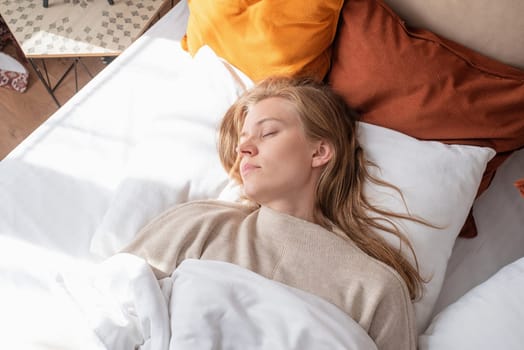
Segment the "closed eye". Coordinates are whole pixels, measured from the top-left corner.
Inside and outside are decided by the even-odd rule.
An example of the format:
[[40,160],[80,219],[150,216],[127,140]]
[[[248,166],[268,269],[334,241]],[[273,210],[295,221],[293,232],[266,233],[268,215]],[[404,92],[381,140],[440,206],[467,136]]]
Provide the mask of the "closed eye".
[[272,136],[276,134],[277,134],[278,131],[272,131],[264,133],[263,132],[262,137],[266,138],[264,137],[267,137]]

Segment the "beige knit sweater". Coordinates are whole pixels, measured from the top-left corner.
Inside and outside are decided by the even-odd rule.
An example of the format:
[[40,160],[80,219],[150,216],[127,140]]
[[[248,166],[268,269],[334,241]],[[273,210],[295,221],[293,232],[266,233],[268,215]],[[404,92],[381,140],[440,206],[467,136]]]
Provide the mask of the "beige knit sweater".
[[394,270],[365,254],[347,239],[341,237],[315,224],[263,207],[256,210],[242,205],[216,201],[198,201],[181,205],[165,212],[142,229],[135,241],[124,251],[143,257],[152,267],[158,278],[168,277],[184,259],[192,258],[223,261],[236,264],[269,278],[316,295],[336,305],[347,313],[365,329],[376,343],[379,349],[404,350],[416,349],[413,307],[405,284]]

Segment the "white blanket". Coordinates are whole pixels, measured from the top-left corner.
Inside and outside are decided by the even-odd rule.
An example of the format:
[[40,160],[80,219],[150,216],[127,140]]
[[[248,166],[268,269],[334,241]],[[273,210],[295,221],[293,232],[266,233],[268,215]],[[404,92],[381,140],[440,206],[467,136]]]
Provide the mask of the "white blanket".
[[13,349],[155,349],[302,349],[376,349],[375,344],[363,329],[347,315],[329,303],[314,296],[267,279],[252,272],[228,263],[212,261],[186,260],[170,277],[158,282],[145,261],[130,254],[118,254],[98,264],[73,262],[70,258],[50,254],[16,241],[2,240],[2,252],[9,255],[8,251],[25,251],[24,256],[16,257],[12,254],[10,263],[0,265],[0,308],[2,312],[0,319],[0,329],[8,331],[2,337],[3,347]]

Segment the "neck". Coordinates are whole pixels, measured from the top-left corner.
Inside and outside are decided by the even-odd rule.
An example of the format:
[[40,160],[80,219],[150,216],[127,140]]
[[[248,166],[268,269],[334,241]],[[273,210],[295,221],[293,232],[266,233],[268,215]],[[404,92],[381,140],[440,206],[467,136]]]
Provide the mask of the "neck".
[[295,188],[287,192],[283,190],[277,198],[265,198],[257,203],[259,204],[285,214],[313,223],[322,225],[322,223],[318,222],[316,212],[316,184],[319,178],[319,172],[314,172],[308,182],[298,192]]
[[314,196],[306,196],[304,195],[299,198],[292,200],[278,199],[280,200],[274,200],[267,203],[260,203],[260,204],[279,212],[313,223],[318,224],[315,213],[314,208]]
[[284,207],[280,206],[270,205],[268,207],[274,210],[294,217],[310,222],[316,223],[314,219],[314,216],[312,212],[308,210],[303,210],[295,208]]

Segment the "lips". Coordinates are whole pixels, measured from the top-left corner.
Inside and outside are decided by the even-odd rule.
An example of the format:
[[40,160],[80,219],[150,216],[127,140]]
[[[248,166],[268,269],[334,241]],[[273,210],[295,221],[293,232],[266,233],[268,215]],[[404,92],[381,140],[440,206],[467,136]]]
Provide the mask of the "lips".
[[251,172],[261,167],[248,163],[242,165],[240,171],[241,169],[241,175],[244,176],[248,175]]

